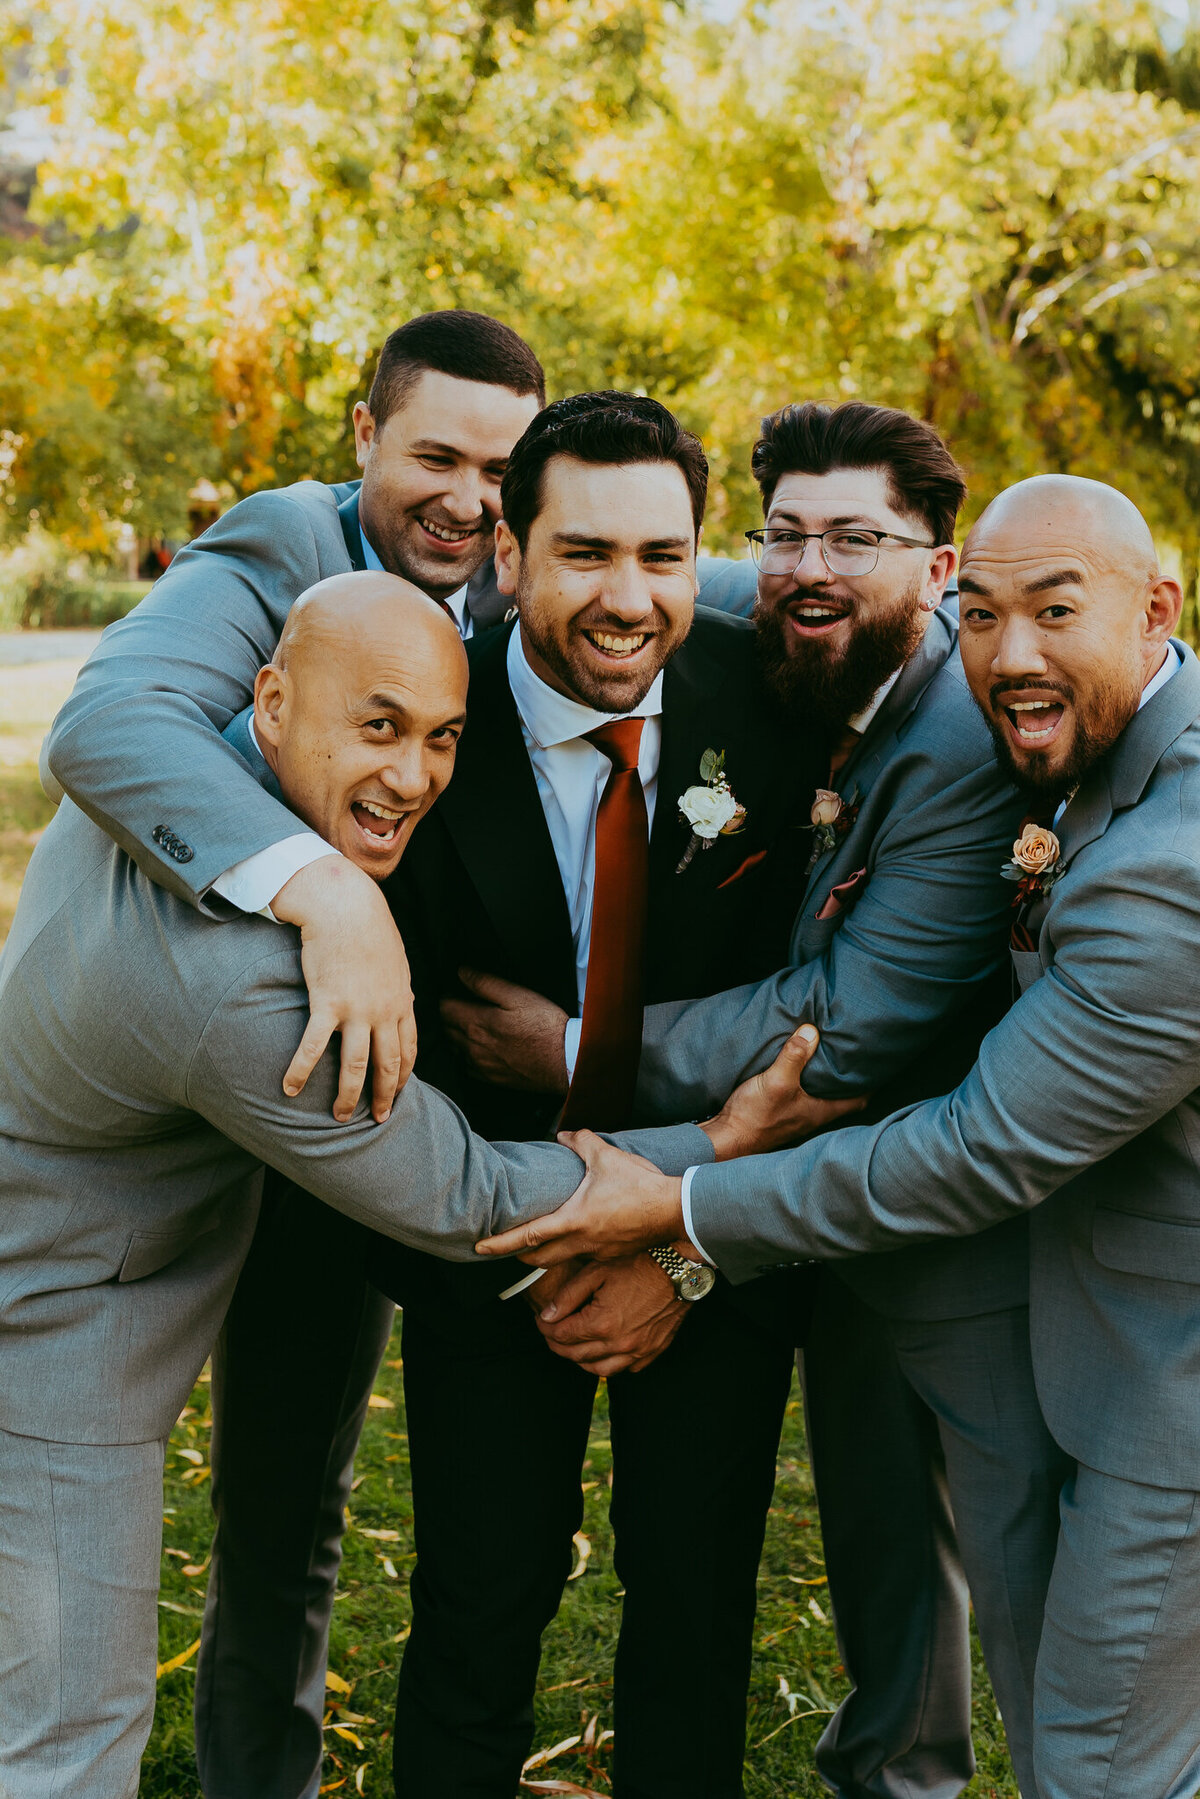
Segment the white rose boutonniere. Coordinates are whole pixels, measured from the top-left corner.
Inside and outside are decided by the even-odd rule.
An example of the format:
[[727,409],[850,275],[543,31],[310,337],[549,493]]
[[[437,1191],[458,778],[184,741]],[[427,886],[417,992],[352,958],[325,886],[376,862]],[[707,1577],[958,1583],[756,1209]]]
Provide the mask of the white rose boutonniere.
[[676,873],[683,873],[699,848],[710,848],[719,835],[733,835],[744,826],[746,812],[733,795],[724,773],[724,752],[718,753],[710,749],[705,751],[700,764],[701,784],[690,786],[678,799],[681,819],[690,826],[692,834],[684,854],[676,868]]

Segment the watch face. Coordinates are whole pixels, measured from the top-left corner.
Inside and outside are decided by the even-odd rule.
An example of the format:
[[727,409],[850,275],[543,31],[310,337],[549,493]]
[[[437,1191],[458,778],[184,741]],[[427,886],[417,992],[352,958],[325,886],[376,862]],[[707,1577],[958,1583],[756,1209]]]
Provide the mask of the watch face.
[[696,1266],[688,1269],[680,1279],[679,1294],[680,1298],[689,1301],[696,1300],[708,1294],[715,1283],[715,1271],[709,1266]]

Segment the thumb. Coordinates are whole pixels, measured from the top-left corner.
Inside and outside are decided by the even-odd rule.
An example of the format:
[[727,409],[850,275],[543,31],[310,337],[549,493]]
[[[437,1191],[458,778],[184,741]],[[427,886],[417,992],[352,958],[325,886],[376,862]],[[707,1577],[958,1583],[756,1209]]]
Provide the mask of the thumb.
[[557,1142],[570,1149],[582,1160],[589,1171],[593,1168],[598,1154],[606,1147],[602,1139],[594,1132],[584,1129],[572,1131],[560,1131],[557,1135]]
[[819,1033],[814,1025],[806,1023],[796,1029],[783,1046],[777,1059],[777,1065],[798,1080],[815,1053],[820,1041]]
[[509,994],[515,990],[511,984],[496,976],[464,966],[458,969],[458,978],[462,984],[479,998],[496,1005],[502,1004]]

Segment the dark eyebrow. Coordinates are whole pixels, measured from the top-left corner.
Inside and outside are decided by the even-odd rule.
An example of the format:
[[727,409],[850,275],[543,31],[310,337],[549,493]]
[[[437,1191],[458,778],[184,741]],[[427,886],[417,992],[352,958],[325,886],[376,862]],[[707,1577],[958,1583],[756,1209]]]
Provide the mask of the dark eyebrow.
[[[556,546],[570,546],[599,549],[610,549],[619,547],[616,540],[587,534],[563,531],[554,533],[552,541]],[[671,536],[642,542],[637,547],[640,552],[674,548],[685,549],[691,547],[693,541],[690,536]]]
[[958,588],[960,593],[969,593],[984,598],[990,597],[987,588],[967,575],[960,574],[958,581]]
[[1076,569],[1064,568],[1052,572],[1027,584],[1024,591],[1028,594],[1037,594],[1064,585],[1083,585],[1083,576]]
[[363,703],[366,710],[373,712],[387,712],[402,717],[408,717],[407,708],[394,696],[376,692],[368,696]]
[[410,450],[416,453],[435,453],[457,458],[464,453],[460,448],[433,440],[416,440],[409,446]]

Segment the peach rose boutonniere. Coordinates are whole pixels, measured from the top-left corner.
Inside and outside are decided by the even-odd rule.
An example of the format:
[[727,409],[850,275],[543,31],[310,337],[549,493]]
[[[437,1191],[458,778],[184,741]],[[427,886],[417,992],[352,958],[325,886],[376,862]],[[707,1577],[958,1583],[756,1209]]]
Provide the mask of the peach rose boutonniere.
[[691,862],[698,849],[710,849],[718,836],[735,834],[743,828],[747,814],[733,794],[724,772],[725,755],[708,748],[701,759],[700,768],[701,784],[688,787],[678,800],[681,820],[692,828],[689,842],[675,872],[682,873]]
[[813,861],[836,846],[838,839],[848,833],[857,818],[860,807],[856,788],[848,800],[832,790],[818,788],[810,810],[810,827],[814,833]]
[[1014,906],[1044,895],[1065,872],[1059,840],[1051,829],[1028,821],[1023,827],[1020,838],[1014,843],[1012,859],[1003,865],[1001,872],[1004,878],[1017,883],[1017,893],[1013,901]]

